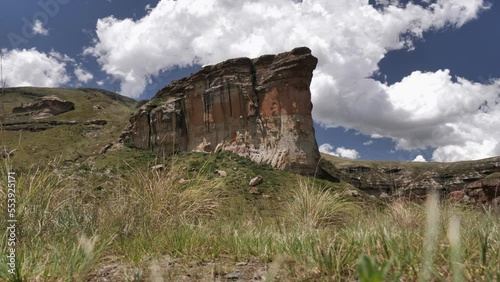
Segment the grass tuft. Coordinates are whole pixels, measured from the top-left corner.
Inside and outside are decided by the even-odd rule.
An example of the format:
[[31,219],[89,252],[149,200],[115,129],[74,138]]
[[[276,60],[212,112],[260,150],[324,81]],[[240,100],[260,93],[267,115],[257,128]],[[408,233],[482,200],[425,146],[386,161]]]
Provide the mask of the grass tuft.
[[286,211],[291,220],[300,226],[311,228],[318,228],[339,225],[344,223],[358,211],[358,207],[353,203],[347,200],[339,193],[335,193],[322,187],[318,187],[312,180],[298,180],[298,188],[291,192],[291,200],[287,205]]

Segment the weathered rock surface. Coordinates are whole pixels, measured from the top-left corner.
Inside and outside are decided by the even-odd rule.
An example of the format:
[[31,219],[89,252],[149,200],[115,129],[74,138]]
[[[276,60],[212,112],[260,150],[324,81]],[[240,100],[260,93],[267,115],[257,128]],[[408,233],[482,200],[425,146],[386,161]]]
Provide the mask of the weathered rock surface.
[[475,200],[480,203],[486,203],[490,202],[495,203],[497,198],[500,197],[500,172],[496,172],[482,179],[467,185],[467,186],[464,190],[467,195]]
[[84,123],[86,125],[94,125],[103,126],[107,124],[107,121],[102,119],[92,119],[94,120],[89,120]]
[[85,122],[73,121],[39,121],[38,119],[31,122],[12,122],[4,123],[2,129],[8,131],[25,131],[38,132],[47,130],[53,128],[57,126],[70,125],[70,126],[83,124],[87,126],[87,130],[97,130],[102,129],[103,126],[107,124],[106,120],[99,119],[95,120],[90,120]]
[[332,160],[334,170],[330,169],[330,173],[367,193],[378,196],[385,194],[392,195],[415,197],[423,197],[431,191],[437,191],[443,196],[452,201],[461,201],[475,203],[493,203],[496,198],[500,196],[500,157],[481,160],[451,163],[424,163],[390,162],[351,161],[339,159]]
[[263,182],[263,178],[261,176],[257,176],[253,178],[252,178],[249,183],[250,184],[248,185],[253,187],[258,185],[262,183]]
[[22,113],[30,114],[36,118],[43,118],[58,115],[69,111],[74,110],[74,103],[67,101],[61,99],[55,96],[46,96],[39,99],[38,101],[17,107],[13,108],[12,113],[15,114],[24,114]]
[[230,151],[249,158],[258,163],[271,164],[274,168],[287,169],[303,174],[313,174],[320,157],[313,128],[311,94],[309,88],[317,60],[305,46],[286,53],[275,55],[266,55],[255,59],[243,58],[231,59],[212,66],[207,66],[191,76],[174,82],[159,91],[151,101],[144,105],[130,118],[131,126],[122,136],[123,141],[139,148],[151,150],[158,155],[168,155],[175,151],[199,151],[212,152],[221,150]]

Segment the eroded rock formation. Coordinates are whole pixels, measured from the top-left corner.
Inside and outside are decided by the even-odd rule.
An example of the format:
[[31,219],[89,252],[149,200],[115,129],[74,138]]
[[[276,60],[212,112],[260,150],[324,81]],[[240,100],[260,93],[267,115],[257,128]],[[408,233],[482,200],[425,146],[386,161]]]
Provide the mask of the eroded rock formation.
[[231,59],[212,66],[207,66],[191,76],[174,82],[159,91],[153,99],[142,107],[130,118],[131,126],[123,135],[124,141],[138,148],[153,150],[157,155],[168,155],[175,151],[192,150],[210,152],[221,150],[231,151],[249,158],[258,163],[265,163],[281,169],[288,169],[304,174],[313,174],[320,156],[318,150],[313,127],[311,95],[309,88],[317,60],[305,46],[286,53],[275,55],[266,55],[255,59],[243,58]]
[[329,172],[359,189],[367,193],[378,196],[382,195],[383,193],[396,196],[423,197],[431,191],[436,191],[453,201],[461,201],[471,203],[500,203],[500,157],[479,160],[450,163],[419,163],[397,162],[344,161],[338,161]]
[[68,101],[62,100],[55,96],[44,96],[37,101],[32,103],[13,108],[13,114],[21,114],[26,113],[31,115],[36,118],[43,118],[47,117],[61,114],[68,111],[74,110],[74,103]]

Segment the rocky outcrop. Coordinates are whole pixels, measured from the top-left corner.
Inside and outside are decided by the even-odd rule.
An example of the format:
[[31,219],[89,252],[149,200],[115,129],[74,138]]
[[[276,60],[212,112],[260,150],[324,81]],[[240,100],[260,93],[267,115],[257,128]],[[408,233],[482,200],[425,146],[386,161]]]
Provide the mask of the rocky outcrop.
[[41,121],[37,120],[30,122],[10,122],[2,124],[2,129],[8,131],[25,131],[38,132],[47,130],[59,126],[70,126],[83,124],[87,126],[87,128],[101,128],[108,123],[107,121],[102,119],[95,119],[93,120],[89,120],[85,122],[73,121]]
[[68,101],[62,100],[55,96],[46,96],[41,98],[37,101],[28,104],[13,108],[13,114],[29,114],[36,118],[43,118],[58,115],[69,111],[74,110],[74,103]]
[[500,173],[498,172],[490,175],[480,180],[467,185],[466,189],[464,189],[465,194],[471,199],[479,203],[486,203],[490,202],[495,203],[500,201]]
[[451,163],[418,163],[398,162],[342,161],[334,163],[334,170],[330,169],[330,173],[367,193],[379,196],[384,193],[398,196],[421,197],[432,191],[438,191],[442,196],[454,201],[461,201],[473,203],[494,203],[500,195],[500,157],[481,160]]
[[151,101],[144,105],[130,118],[131,126],[122,136],[124,141],[138,148],[151,150],[158,155],[168,155],[175,151],[197,151],[212,152],[221,150],[230,151],[249,158],[258,163],[271,164],[274,168],[287,169],[304,174],[314,173],[320,156],[318,150],[313,127],[311,95],[309,87],[317,61],[308,48],[302,47],[289,52],[276,55],[266,55],[255,59],[243,58],[231,59],[212,66],[207,66],[191,76],[174,82],[159,91]]

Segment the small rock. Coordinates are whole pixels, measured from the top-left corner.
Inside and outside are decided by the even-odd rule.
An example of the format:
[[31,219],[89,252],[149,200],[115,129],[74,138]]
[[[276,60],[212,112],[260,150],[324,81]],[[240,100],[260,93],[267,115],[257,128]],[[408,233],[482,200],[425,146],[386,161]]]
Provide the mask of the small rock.
[[96,119],[94,120],[89,120],[84,123],[86,125],[96,125],[103,126],[107,124],[107,121],[102,119]]
[[453,191],[448,194],[448,200],[455,202],[461,201],[464,197],[465,195],[465,191],[463,190],[459,190],[457,191]]
[[258,176],[254,177],[254,178],[250,180],[249,185],[253,187],[258,185],[262,183],[263,182],[263,178],[261,176]]
[[254,273],[253,277],[253,281],[264,281],[266,276],[266,271],[263,269],[259,269]]
[[227,177],[227,172],[222,170],[217,170],[217,173],[222,177]]
[[160,165],[156,165],[152,167],[152,170],[163,170],[164,167],[161,163]]
[[387,193],[383,192],[379,197],[381,199],[389,199],[390,197]]
[[188,182],[190,181],[183,178],[181,178],[178,182],[179,184],[183,184]]
[[470,197],[474,199],[476,201],[482,203],[487,203],[488,201],[488,197],[486,192],[485,189],[479,188],[480,189],[475,189],[473,190],[468,193]]
[[345,193],[345,195],[355,197],[359,197],[360,195],[360,193],[356,190],[347,190]]
[[256,195],[260,195],[261,193],[257,188],[253,187],[251,189],[250,187],[249,193]]
[[99,154],[104,154],[110,149],[113,147],[113,143],[108,143],[107,145],[100,150]]
[[472,198],[467,195],[465,195],[462,200],[464,203],[468,204],[472,204],[476,202],[475,199]]
[[94,110],[98,110],[103,109],[103,107],[99,105],[94,105],[93,108]]
[[267,194],[263,194],[262,197],[265,198],[270,198],[271,196]]
[[240,279],[241,275],[241,273],[229,273],[225,275],[222,277],[225,279],[233,280],[237,280]]
[[245,262],[239,262],[235,264],[237,265],[235,266],[245,266],[249,263]]

